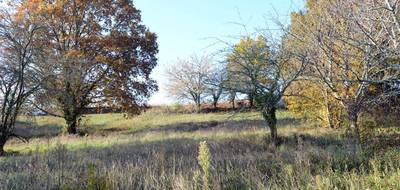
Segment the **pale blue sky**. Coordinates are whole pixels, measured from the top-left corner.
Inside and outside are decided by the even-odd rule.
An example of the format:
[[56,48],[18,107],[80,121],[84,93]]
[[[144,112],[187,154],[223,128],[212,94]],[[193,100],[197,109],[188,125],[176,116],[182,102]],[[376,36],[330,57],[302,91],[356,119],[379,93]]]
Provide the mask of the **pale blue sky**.
[[216,45],[209,47],[216,41],[210,38],[224,38],[228,36],[235,36],[243,34],[244,30],[233,22],[245,24],[249,30],[265,27],[271,18],[279,15],[281,21],[288,22],[288,14],[292,11],[297,10],[303,6],[304,0],[230,0],[134,0],[135,5],[142,11],[142,17],[144,24],[148,26],[150,30],[158,35],[159,52],[158,57],[159,58],[158,65],[153,72],[152,77],[157,80],[160,90],[152,96],[149,102],[151,104],[167,104],[177,101],[167,95],[164,88],[166,83],[165,70],[179,58],[184,58],[194,54],[212,53],[218,50],[221,46]]

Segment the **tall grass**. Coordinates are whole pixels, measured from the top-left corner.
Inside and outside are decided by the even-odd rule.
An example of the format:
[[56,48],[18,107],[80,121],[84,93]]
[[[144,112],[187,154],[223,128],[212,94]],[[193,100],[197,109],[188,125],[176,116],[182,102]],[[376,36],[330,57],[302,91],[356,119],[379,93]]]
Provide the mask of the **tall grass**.
[[[268,134],[265,123],[257,113],[241,113],[234,116],[230,113],[190,114],[161,114],[149,112],[133,118],[125,119],[120,114],[88,115],[85,122],[89,132],[87,136],[36,136],[27,144],[14,141],[7,145],[7,151],[14,154],[0,159],[0,189],[202,189],[207,187],[211,189],[400,189],[400,151],[398,147],[375,153],[362,151],[352,144],[353,140],[346,137],[344,131],[312,127],[286,112],[278,113],[278,131],[284,141],[283,145],[277,148],[267,146],[264,139]],[[35,126],[44,129],[41,122],[57,126],[63,125],[50,118],[37,118]],[[201,143],[199,152],[199,143],[206,140],[207,144]]]

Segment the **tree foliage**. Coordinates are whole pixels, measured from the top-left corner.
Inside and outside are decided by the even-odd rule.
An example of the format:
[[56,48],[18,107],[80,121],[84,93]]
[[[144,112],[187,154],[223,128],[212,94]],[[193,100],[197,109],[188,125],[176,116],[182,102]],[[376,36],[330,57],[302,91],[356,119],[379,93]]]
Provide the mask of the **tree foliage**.
[[57,112],[51,114],[61,116],[67,121],[69,133],[77,133],[78,118],[84,113],[86,107],[99,106],[118,107],[133,113],[138,113],[151,93],[157,90],[156,82],[150,78],[151,71],[156,66],[158,47],[156,41],[156,35],[148,30],[141,22],[140,11],[128,0],[65,1],[45,1],[27,0],[17,9],[21,12],[33,12],[32,16],[39,20],[44,28],[42,44],[48,48],[49,55],[46,61],[52,67],[47,71],[53,74],[46,82],[37,97],[36,103],[41,110],[50,112],[48,108]]
[[229,77],[228,79],[230,84],[235,84],[230,86],[236,90],[246,94],[250,92],[254,97],[256,106],[261,113],[268,124],[273,144],[278,145],[279,141],[276,125],[277,123],[276,112],[279,104],[286,93],[288,88],[300,75],[304,67],[304,61],[300,62],[296,62],[292,60],[293,52],[282,43],[272,38],[268,38],[264,35],[260,35],[254,39],[249,37],[242,38],[238,44],[232,46],[227,56]]
[[228,89],[233,89],[237,92],[247,95],[250,103],[250,107],[253,107],[256,91],[256,80],[263,76],[258,76],[260,71],[263,66],[263,62],[268,59],[269,49],[265,39],[260,35],[255,39],[248,37],[242,38],[232,49],[230,53],[227,58],[228,81],[226,85]]
[[293,14],[292,28],[290,41],[299,50],[299,54],[307,55],[309,58],[307,79],[316,83],[329,97],[324,99],[325,105],[329,110],[329,102],[339,102],[339,108],[345,110],[345,114],[352,127],[359,131],[357,121],[361,112],[370,106],[399,93],[399,76],[400,72],[398,58],[399,23],[397,19],[399,15],[399,4],[394,1],[365,1],[353,0],[349,1],[337,0],[333,1],[319,0],[308,0],[306,11]]

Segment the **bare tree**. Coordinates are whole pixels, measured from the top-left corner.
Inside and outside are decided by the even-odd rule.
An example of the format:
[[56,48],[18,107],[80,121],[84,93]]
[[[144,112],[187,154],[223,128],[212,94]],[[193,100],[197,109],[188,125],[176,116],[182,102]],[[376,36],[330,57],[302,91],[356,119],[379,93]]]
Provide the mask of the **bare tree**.
[[[304,32],[299,35],[292,33],[291,38],[304,47],[303,52],[303,56],[308,56],[308,65],[314,72],[314,76],[323,82],[325,86],[347,111],[348,120],[350,121],[350,126],[355,129],[358,135],[359,128],[357,124],[358,117],[362,110],[372,103],[375,103],[388,97],[399,93],[400,76],[399,53],[400,24],[398,20],[400,16],[400,9],[399,0],[392,1],[388,0],[382,1],[366,0],[368,1],[354,0],[337,0],[335,1],[320,1],[317,9],[306,12],[301,24]],[[370,89],[376,89],[373,93]]]
[[230,103],[231,103],[232,109],[235,109],[235,103],[237,92],[233,89],[228,89],[229,94],[228,95]]
[[40,53],[39,47],[34,47],[36,36],[40,28],[40,27],[31,20],[27,18],[27,15],[19,15],[19,17],[4,10],[1,12],[0,27],[0,49],[1,53],[0,58],[0,137],[0,155],[4,155],[4,146],[7,140],[12,137],[25,138],[14,133],[13,129],[21,109],[28,98],[34,91],[38,89],[40,83],[40,79],[38,73],[33,64],[35,60],[35,54]]
[[211,72],[207,74],[207,78],[205,82],[206,84],[206,94],[208,94],[211,98],[213,106],[213,107],[216,111],[218,105],[217,105],[219,100],[223,97],[225,89],[225,84],[227,80],[227,71],[224,67],[212,66],[214,67],[210,68]]
[[167,88],[168,93],[173,96],[179,100],[188,100],[192,101],[197,106],[197,110],[200,111],[203,98],[206,96],[207,87],[207,83],[208,77],[211,72],[211,58],[205,55],[201,56],[194,55],[187,60],[178,60],[177,63],[167,70],[168,81]]

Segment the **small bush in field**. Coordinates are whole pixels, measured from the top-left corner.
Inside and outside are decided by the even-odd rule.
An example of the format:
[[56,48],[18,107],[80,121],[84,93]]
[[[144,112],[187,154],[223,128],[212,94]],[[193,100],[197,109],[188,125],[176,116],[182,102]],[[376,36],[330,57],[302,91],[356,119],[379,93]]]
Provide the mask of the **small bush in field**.
[[174,113],[178,113],[182,111],[183,109],[183,108],[182,104],[181,104],[177,102],[177,103],[172,104],[170,107],[171,112]]
[[109,184],[106,178],[104,177],[99,177],[96,171],[96,169],[95,165],[91,164],[90,166],[89,164],[88,172],[87,189],[90,190],[107,190],[112,189]]
[[209,177],[209,172],[211,164],[211,155],[206,141],[203,141],[199,143],[198,162],[200,166],[203,173],[202,180],[203,178],[203,188],[204,190],[208,190],[209,188],[209,181],[208,183]]

